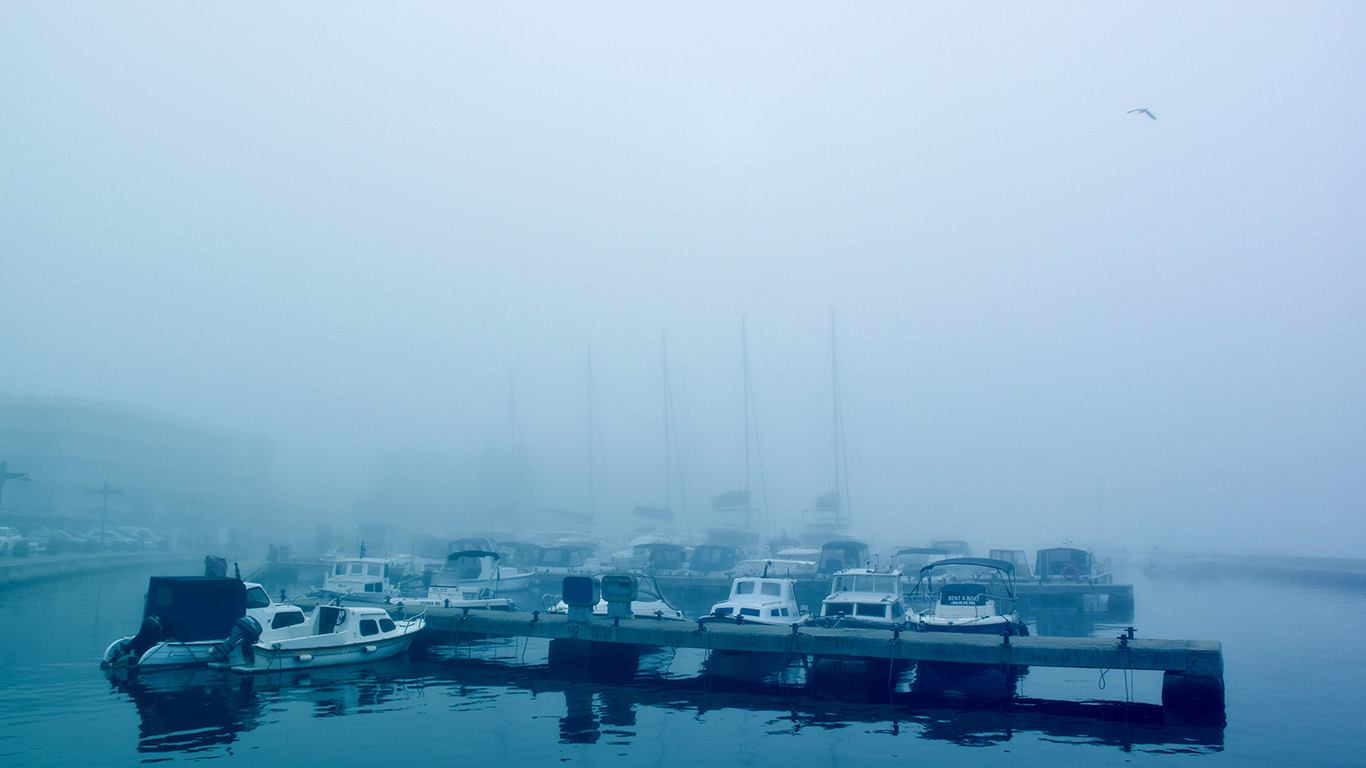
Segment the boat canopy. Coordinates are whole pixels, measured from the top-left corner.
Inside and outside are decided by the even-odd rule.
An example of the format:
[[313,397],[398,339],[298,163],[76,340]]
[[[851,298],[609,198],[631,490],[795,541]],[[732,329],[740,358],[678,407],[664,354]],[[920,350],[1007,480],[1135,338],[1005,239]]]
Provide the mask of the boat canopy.
[[156,616],[161,623],[163,637],[185,642],[223,639],[231,632],[235,620],[246,613],[246,589],[243,582],[235,578],[189,576],[185,577],[150,577],[143,618]]
[[987,558],[951,558],[934,562],[921,568],[922,577],[930,570],[959,565],[991,568],[999,570],[1013,576],[1015,568],[1013,564],[1007,561]]
[[477,558],[490,557],[496,560],[501,558],[498,553],[486,550],[463,550],[449,554],[446,558],[448,562],[461,558]]

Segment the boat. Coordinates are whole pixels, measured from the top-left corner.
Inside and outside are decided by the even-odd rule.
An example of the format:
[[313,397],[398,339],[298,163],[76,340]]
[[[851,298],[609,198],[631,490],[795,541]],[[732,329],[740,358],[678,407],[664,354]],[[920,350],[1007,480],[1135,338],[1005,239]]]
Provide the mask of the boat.
[[724,620],[745,623],[786,626],[805,622],[807,615],[798,604],[795,593],[795,579],[769,576],[740,576],[733,580],[729,596],[726,600],[714,604],[708,616],[701,618],[703,622]]
[[931,542],[931,547],[946,550],[951,558],[965,558],[971,556],[970,548],[967,542],[962,540],[935,540]]
[[745,552],[737,546],[726,544],[704,544],[695,546],[689,558],[687,568],[690,576],[699,578],[714,577],[731,577],[735,575],[745,557]]
[[486,589],[489,596],[495,596],[501,592],[518,592],[530,587],[534,573],[499,564],[500,554],[488,549],[465,549],[448,553],[444,567],[432,575],[429,587],[429,597],[432,589],[476,589],[481,595]]
[[819,615],[808,619],[809,624],[826,627],[895,629],[904,626],[907,620],[907,610],[903,599],[904,583],[902,572],[897,569],[881,570],[871,567],[842,569],[834,574],[830,593],[823,599]]
[[900,547],[895,550],[890,558],[893,565],[902,569],[904,573],[918,573],[925,566],[937,561],[950,558],[948,550],[938,547]]
[[230,635],[236,621],[247,616],[259,626],[280,629],[304,623],[306,614],[298,606],[275,603],[261,584],[227,577],[197,576],[163,576],[150,578],[145,602],[143,618],[138,632],[115,640],[106,648],[101,661],[101,668],[123,668],[156,669],[201,665],[209,662],[214,648]]
[[849,539],[837,539],[828,541],[821,546],[817,561],[817,575],[833,576],[838,572],[846,570],[857,570],[867,565],[870,560],[869,549],[865,542]]
[[913,628],[922,631],[1027,636],[1029,631],[1016,610],[1014,567],[1010,562],[985,558],[951,558],[932,563],[921,569],[919,577],[908,598],[912,608],[911,616]]
[[[684,613],[669,602],[663,595],[653,575],[635,572],[637,583],[637,598],[630,603],[633,618],[659,620],[686,621]],[[568,614],[569,607],[558,594],[543,596],[543,608],[546,613],[561,614]],[[600,599],[592,610],[593,616],[607,616],[609,607],[606,599]],[[598,582],[600,590],[601,576],[593,576],[594,580]]]
[[381,603],[388,602],[400,594],[399,586],[391,579],[392,565],[384,558],[362,556],[353,558],[340,558],[333,562],[326,574],[322,588],[311,592],[310,596],[326,602],[342,596],[349,602],[364,602]]
[[263,629],[247,616],[235,622],[232,633],[215,648],[210,666],[243,673],[308,669],[386,659],[407,652],[416,634],[426,627],[425,615],[395,621],[383,608],[368,606],[317,605],[310,613],[304,623],[277,629]]
[[595,557],[596,545],[584,542],[555,543],[544,547],[540,551],[534,569],[537,578],[546,579],[555,579],[575,575],[584,575],[597,576],[608,571],[610,567],[599,558]]
[[1098,564],[1092,554],[1088,550],[1072,547],[1064,546],[1039,550],[1036,555],[1035,564],[1035,577],[1044,583],[1057,582],[1096,584],[1109,584],[1113,582],[1113,577],[1108,568]]
[[989,559],[1002,560],[1011,563],[1015,568],[1015,576],[1020,579],[1032,579],[1033,571],[1030,565],[1027,554],[1024,550],[1016,549],[990,549],[988,555]]

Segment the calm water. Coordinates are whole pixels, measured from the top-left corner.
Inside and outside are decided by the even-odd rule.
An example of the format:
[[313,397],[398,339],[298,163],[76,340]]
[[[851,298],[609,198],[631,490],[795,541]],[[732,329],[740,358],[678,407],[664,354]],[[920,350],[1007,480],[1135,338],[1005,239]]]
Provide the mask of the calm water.
[[[797,667],[759,675],[724,676],[724,662],[693,651],[647,653],[628,676],[553,657],[545,641],[506,641],[434,646],[410,659],[309,673],[244,677],[207,670],[156,673],[131,681],[109,680],[97,667],[108,641],[137,627],[148,572],[128,571],[0,590],[0,763],[6,767],[206,761],[264,766],[497,761],[501,765],[746,765],[851,766],[879,763],[1055,765],[1363,765],[1358,749],[1365,733],[1359,700],[1366,687],[1366,595],[1349,587],[1269,579],[1147,580],[1137,574],[1134,624],[1142,637],[1182,637],[1223,640],[1227,673],[1226,723],[1175,723],[1160,709],[1160,674],[1034,669],[1015,682],[1013,696],[998,695],[1007,681],[991,675],[931,689],[911,671],[886,684],[814,687]],[[1123,623],[1098,623],[1075,614],[1053,613],[1029,617],[1044,634],[1117,634]]]

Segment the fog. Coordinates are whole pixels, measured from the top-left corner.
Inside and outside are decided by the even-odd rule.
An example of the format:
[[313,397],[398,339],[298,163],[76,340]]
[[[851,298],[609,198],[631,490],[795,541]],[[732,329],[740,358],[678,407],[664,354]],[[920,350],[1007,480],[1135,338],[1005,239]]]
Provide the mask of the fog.
[[710,497],[745,485],[740,323],[744,323],[771,528],[795,528],[798,512],[833,487],[831,327],[833,317],[854,529],[909,545],[935,537],[967,538],[980,548],[1061,543],[1354,556],[1366,535],[1366,372],[1362,195],[1366,128],[1363,10],[1359,3],[843,4],[222,4],[7,3],[0,10],[0,394],[123,402],[269,439],[274,449],[272,526],[380,518],[447,536],[473,519],[495,528],[515,524],[466,494],[499,462],[516,467],[502,492],[524,508],[590,509],[603,526],[635,527],[634,505],[666,506],[664,342],[676,436],[670,445],[676,527],[711,525]]

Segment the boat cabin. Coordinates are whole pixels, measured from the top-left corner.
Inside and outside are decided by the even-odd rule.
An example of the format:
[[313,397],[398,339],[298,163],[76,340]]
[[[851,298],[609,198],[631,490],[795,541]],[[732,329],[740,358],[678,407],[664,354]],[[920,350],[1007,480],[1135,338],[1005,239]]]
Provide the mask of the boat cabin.
[[740,577],[733,580],[729,598],[713,606],[710,616],[719,619],[732,618],[759,623],[788,625],[804,618],[796,599],[793,580],[784,578]]
[[946,550],[951,558],[965,558],[970,556],[970,548],[967,542],[962,540],[935,540],[931,542],[931,547]]
[[1033,573],[1025,551],[1017,549],[990,549],[989,554],[989,559],[999,560],[1011,563],[1014,567],[1016,576],[1027,579],[1032,578]]
[[737,546],[724,544],[701,544],[694,548],[688,563],[688,570],[694,574],[713,573],[732,573],[743,558],[744,552]]
[[833,577],[831,591],[822,602],[820,617],[823,623],[852,626],[892,626],[905,621],[906,610],[903,598],[904,581],[900,570],[880,571],[870,568],[857,568],[838,571]]
[[383,558],[360,557],[339,560],[333,563],[324,580],[324,590],[341,594],[367,594],[382,595],[388,591],[388,564]]
[[687,550],[682,544],[660,542],[636,543],[632,548],[632,557],[631,562],[633,567],[648,574],[653,574],[662,572],[683,570],[686,566]]
[[1067,581],[1096,582],[1109,578],[1109,573],[1099,573],[1092,555],[1088,550],[1070,547],[1057,547],[1037,551],[1035,563],[1035,575],[1042,581]]
[[950,557],[948,550],[937,547],[900,547],[893,552],[891,559],[893,566],[901,569],[907,573],[917,573],[925,566],[937,561],[946,559]]
[[860,568],[869,562],[870,558],[868,546],[862,542],[854,540],[834,540],[826,543],[822,546],[817,562],[817,574],[822,575],[833,575],[840,570]]

